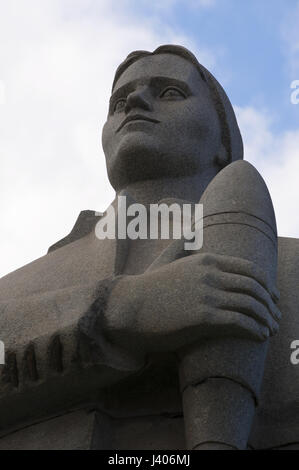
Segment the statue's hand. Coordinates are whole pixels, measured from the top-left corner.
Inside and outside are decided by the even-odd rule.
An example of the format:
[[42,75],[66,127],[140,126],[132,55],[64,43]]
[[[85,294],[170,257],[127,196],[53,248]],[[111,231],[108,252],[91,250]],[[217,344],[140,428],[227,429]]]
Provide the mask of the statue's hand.
[[273,299],[277,298],[277,293],[270,291],[270,284],[266,274],[253,263],[239,258],[210,254],[195,254],[180,259],[150,272],[134,276],[124,276],[115,287],[108,302],[105,321],[107,336],[116,344],[142,351],[175,350],[197,341],[202,337],[229,336],[245,337],[258,341],[263,341],[278,331],[278,324],[281,314]]

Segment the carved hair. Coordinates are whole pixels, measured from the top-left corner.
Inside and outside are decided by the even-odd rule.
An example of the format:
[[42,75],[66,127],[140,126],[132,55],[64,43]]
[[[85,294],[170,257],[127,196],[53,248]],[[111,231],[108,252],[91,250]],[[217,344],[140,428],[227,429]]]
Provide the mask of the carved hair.
[[207,84],[218,115],[221,127],[222,143],[227,152],[228,158],[225,162],[221,162],[223,167],[232,162],[243,158],[243,142],[233,108],[228,97],[220,84],[210,72],[205,67],[201,65],[193,54],[187,49],[181,46],[175,45],[162,45],[152,52],[145,51],[141,50],[130,53],[117,69],[115,75],[112,88],[113,90],[117,81],[124,71],[132,64],[141,58],[157,54],[168,53],[180,56],[193,64],[198,71],[203,81]]

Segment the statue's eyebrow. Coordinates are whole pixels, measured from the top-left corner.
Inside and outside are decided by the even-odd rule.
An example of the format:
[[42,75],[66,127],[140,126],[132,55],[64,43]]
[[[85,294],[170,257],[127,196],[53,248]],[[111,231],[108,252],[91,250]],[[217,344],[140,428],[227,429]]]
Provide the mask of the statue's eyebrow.
[[110,104],[115,102],[117,99],[125,97],[134,90],[137,84],[148,84],[152,87],[157,90],[167,86],[174,86],[179,88],[183,90],[187,96],[192,95],[192,91],[186,82],[171,77],[159,76],[154,77],[134,80],[125,84],[119,88],[111,95],[110,100]]
[[192,92],[190,88],[187,83],[181,80],[176,79],[172,77],[158,76],[150,78],[150,86],[157,89],[158,91],[162,91],[162,88],[169,86],[173,86],[181,89],[187,96],[192,95]]

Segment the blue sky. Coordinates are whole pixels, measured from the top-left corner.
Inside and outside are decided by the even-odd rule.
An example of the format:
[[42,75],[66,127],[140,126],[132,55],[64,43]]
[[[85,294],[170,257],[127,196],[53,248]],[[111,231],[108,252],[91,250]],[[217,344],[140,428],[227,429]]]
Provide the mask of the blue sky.
[[211,70],[226,90],[235,108],[245,145],[245,158],[255,165],[267,183],[274,203],[280,236],[299,237],[299,184],[299,105],[291,104],[291,83],[299,78],[299,0],[132,0],[45,0],[0,0],[0,209],[1,213],[0,276],[5,274],[43,255],[49,246],[70,232],[80,211],[84,209],[105,210],[115,195],[107,179],[104,158],[100,143],[101,129],[105,121],[111,84],[116,67],[131,50],[142,49],[152,50],[161,44],[170,43],[181,44],[193,51],[201,63]]
[[202,2],[188,1],[165,2],[168,6],[157,8],[154,3],[144,1],[131,2],[130,8],[142,21],[146,18],[157,22],[157,28],[160,24],[187,35],[195,43],[199,60],[201,49],[208,50],[215,58],[210,69],[224,86],[232,101],[239,106],[255,106],[266,109],[273,118],[273,129],[278,132],[298,127],[299,109],[290,106],[290,82],[296,78],[290,63],[290,52],[291,30],[298,27],[298,2],[294,0],[218,0]]

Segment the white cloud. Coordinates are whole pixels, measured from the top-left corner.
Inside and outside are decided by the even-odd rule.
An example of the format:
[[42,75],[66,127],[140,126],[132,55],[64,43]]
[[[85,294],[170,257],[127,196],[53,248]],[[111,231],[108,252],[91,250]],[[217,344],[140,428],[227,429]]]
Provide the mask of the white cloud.
[[279,135],[275,135],[271,130],[271,120],[265,112],[249,107],[247,108],[236,108],[237,117],[244,140],[245,154],[245,159],[249,161],[258,169],[265,180],[269,189],[273,202],[276,214],[278,230],[279,236],[299,237],[298,185],[299,163],[299,129],[294,131],[285,132]]
[[[164,43],[178,43],[197,51],[194,44],[189,38],[160,23],[159,17],[154,15],[150,18],[135,16],[130,1],[116,3],[106,0],[0,0],[0,81],[5,84],[5,99],[0,106],[0,209],[1,213],[0,276],[5,274],[43,255],[50,245],[69,233],[80,211],[84,209],[104,210],[115,195],[106,177],[105,164],[100,142],[101,129],[106,117],[108,99],[115,69],[128,53],[135,49],[146,49],[151,50]],[[208,66],[213,65],[213,57],[202,47],[198,56]]]

